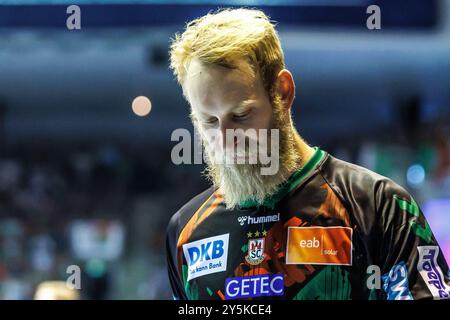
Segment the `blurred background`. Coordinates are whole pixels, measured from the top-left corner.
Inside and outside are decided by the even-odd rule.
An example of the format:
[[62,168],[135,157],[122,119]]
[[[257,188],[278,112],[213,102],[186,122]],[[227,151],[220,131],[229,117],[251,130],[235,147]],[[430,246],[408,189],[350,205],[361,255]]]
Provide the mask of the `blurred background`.
[[[0,7],[0,299],[32,299],[39,284],[45,281],[66,281],[68,265],[80,265],[82,272],[81,299],[171,299],[165,266],[165,229],[169,219],[183,204],[209,186],[201,176],[202,165],[173,165],[169,154],[176,142],[171,141],[171,132],[179,127],[193,130],[188,118],[188,107],[168,66],[168,46],[174,33],[181,30],[186,22],[220,6],[245,5],[261,8],[277,22],[288,68],[293,72],[297,86],[294,116],[299,133],[311,144],[318,146],[342,159],[365,166],[398,182],[413,194],[423,210],[448,260],[450,253],[450,0],[343,0],[213,1],[39,0],[2,0]],[[81,30],[66,29],[67,7],[77,3],[81,10]],[[376,3],[381,9],[381,30],[368,30],[366,7]],[[132,102],[137,96],[146,96],[143,106]]]

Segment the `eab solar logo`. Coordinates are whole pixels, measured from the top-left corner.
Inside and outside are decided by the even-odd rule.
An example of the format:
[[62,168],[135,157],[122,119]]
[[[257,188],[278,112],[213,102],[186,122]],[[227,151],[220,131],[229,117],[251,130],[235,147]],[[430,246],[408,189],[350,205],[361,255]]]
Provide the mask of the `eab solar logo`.
[[222,235],[206,238],[183,245],[183,250],[188,266],[188,281],[195,278],[209,274],[226,271],[228,250],[229,234],[224,234]]

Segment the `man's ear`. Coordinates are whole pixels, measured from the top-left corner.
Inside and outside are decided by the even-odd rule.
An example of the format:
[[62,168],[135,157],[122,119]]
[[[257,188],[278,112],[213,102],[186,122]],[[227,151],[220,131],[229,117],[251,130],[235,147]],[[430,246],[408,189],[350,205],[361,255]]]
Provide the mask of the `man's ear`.
[[286,69],[282,69],[278,74],[277,79],[277,92],[280,97],[283,104],[286,110],[290,109],[293,103],[295,96],[295,83],[292,75],[290,71]]

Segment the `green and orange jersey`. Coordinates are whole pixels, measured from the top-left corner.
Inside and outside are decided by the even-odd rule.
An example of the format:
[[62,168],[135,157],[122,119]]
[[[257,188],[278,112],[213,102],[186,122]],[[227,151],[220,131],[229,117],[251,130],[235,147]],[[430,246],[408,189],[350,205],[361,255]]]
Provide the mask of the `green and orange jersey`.
[[232,210],[227,210],[223,202],[223,195],[212,187],[196,197],[184,206],[172,217],[167,230],[167,260],[169,277],[175,299],[290,299],[294,300],[315,299],[339,300],[356,299],[444,299],[450,297],[449,272],[448,266],[425,218],[411,195],[391,180],[361,167],[337,159],[317,147],[313,157],[284,183],[277,192],[261,205],[248,201]]

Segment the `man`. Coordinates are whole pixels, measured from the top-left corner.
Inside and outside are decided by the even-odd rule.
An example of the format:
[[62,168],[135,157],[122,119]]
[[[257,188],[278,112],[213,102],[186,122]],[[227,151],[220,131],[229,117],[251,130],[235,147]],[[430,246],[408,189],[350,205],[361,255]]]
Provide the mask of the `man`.
[[[207,175],[213,184],[211,188],[192,199],[173,216],[167,229],[167,248],[169,276],[175,299],[444,299],[450,295],[447,263],[424,217],[413,198],[401,187],[389,179],[361,167],[336,159],[323,150],[309,146],[294,129],[291,115],[295,86],[291,73],[285,69],[283,53],[277,33],[267,16],[259,10],[228,9],[209,14],[189,23],[182,35],[177,35],[171,46],[171,66],[190,105],[193,124],[201,136],[207,156]],[[247,148],[251,141],[271,156],[279,155],[276,173],[262,174],[272,164],[263,161],[249,162],[255,151]],[[230,144],[228,133],[239,130],[246,131],[251,129],[269,133],[267,138],[235,134]],[[248,143],[234,153],[235,146]]]

